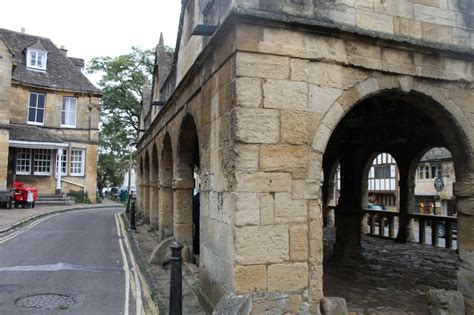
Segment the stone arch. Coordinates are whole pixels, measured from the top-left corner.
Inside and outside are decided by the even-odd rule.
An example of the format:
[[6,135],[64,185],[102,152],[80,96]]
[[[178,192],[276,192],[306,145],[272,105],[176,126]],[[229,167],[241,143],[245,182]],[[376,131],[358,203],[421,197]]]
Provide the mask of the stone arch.
[[[473,152],[474,144],[474,129],[466,116],[458,106],[438,89],[431,86],[416,82],[410,77],[401,76],[398,80],[396,77],[382,78],[370,78],[357,84],[351,88],[343,92],[331,106],[322,119],[313,137],[312,148],[317,151],[323,153],[335,128],[350,110],[365,100],[373,96],[385,93],[390,93],[411,94],[431,100],[430,104],[432,108],[426,107],[432,116],[448,115],[448,119],[440,119],[436,121],[440,123],[448,121],[454,124],[460,133],[450,140],[453,144],[459,142],[459,138],[463,144],[464,152],[456,152],[458,157],[457,164],[463,167],[474,168],[474,161],[469,157],[468,152]],[[453,148],[449,148],[454,155]]]
[[159,179],[159,166],[158,151],[157,147],[154,142],[151,153],[150,168],[150,206],[149,204],[150,210],[150,223],[151,229],[155,230],[159,228],[159,183],[158,185]]
[[[469,294],[474,291],[473,284],[473,262],[472,233],[469,226],[474,224],[474,209],[472,183],[474,155],[473,157],[474,129],[466,116],[453,100],[449,99],[443,92],[441,88],[420,83],[413,79],[401,77],[399,81],[391,79],[387,81],[383,78],[371,78],[342,93],[340,97],[333,103],[323,117],[313,139],[312,149],[323,154],[333,149],[331,142],[342,121],[347,122],[348,113],[357,114],[354,110],[360,103],[366,105],[372,102],[374,106],[380,106],[383,112],[392,105],[396,110],[397,115],[403,111],[399,108],[404,107],[405,113],[411,113],[421,120],[421,125],[427,130],[426,135],[433,135],[433,139],[427,136],[427,146],[443,146],[451,150],[457,174],[462,174],[454,186],[454,193],[456,197],[459,211],[458,222],[460,269],[458,276],[458,286],[467,299],[471,304],[472,300]],[[404,185],[404,196],[410,195],[410,183],[413,179],[411,174],[415,157],[420,155],[421,138],[417,138],[417,143],[379,143],[361,140],[372,151],[388,152],[392,150],[397,163],[401,161],[407,172],[400,182]],[[345,241],[358,238],[353,235],[339,238]],[[406,197],[403,203],[406,208],[410,208],[410,201]],[[416,133],[417,125],[413,124],[410,131]],[[391,135],[387,135],[386,139],[397,139]],[[352,115],[352,122],[359,118]],[[357,126],[361,126],[364,122],[356,122]],[[362,135],[367,135],[367,131],[360,131]],[[358,136],[353,134],[348,137]],[[391,131],[396,132],[396,128]],[[340,133],[338,137],[344,134]]]
[[177,239],[185,242],[189,245],[191,252],[191,260],[198,259],[200,250],[200,235],[199,237],[200,226],[199,195],[194,196],[193,192],[196,187],[195,172],[199,170],[200,164],[199,143],[197,129],[193,117],[188,114],[182,119],[177,145],[175,171],[175,175],[173,180],[174,194],[174,229]]
[[170,135],[167,132],[164,137],[161,145],[160,162],[158,166],[159,182],[159,231],[160,239],[168,238],[173,235],[173,193],[172,189],[173,173],[173,153]]

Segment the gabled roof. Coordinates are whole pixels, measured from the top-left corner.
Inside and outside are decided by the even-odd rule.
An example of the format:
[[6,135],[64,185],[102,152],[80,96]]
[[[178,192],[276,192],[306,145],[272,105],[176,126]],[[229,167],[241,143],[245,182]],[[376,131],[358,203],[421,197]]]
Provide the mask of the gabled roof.
[[[0,35],[12,51],[14,61],[17,65],[12,74],[12,80],[17,81],[21,84],[24,84],[54,89],[88,93],[101,94],[100,90],[93,85],[77,67],[54,45],[50,39],[42,37],[12,31],[0,28]],[[48,52],[47,67],[47,71],[33,71],[26,68],[26,52],[28,47],[38,46],[40,45]]]

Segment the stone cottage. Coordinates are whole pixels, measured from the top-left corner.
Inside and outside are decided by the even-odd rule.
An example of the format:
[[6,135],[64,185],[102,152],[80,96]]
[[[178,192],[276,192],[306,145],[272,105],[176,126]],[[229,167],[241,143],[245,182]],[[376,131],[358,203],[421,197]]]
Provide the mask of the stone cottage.
[[163,239],[177,239],[186,245],[184,257],[199,269],[199,291],[213,305],[229,294],[250,297],[253,312],[318,313],[323,296],[323,210],[327,205],[328,186],[337,166],[341,168],[341,194],[335,211],[337,230],[334,257],[340,260],[361,256],[361,222],[367,188],[367,171],[375,157],[385,151],[395,158],[399,167],[400,215],[399,241],[403,241],[410,234],[416,172],[420,158],[429,147],[446,147],[452,154],[456,175],[453,191],[457,202],[459,258],[458,289],[463,293],[468,314],[474,312],[474,106],[473,102],[474,12],[473,2],[465,0],[237,0],[231,1],[183,0],[176,49],[170,72],[151,96],[150,110],[154,111],[138,143],[139,211]]
[[73,190],[86,192],[91,200],[95,201],[99,110],[100,91],[83,75],[84,60],[67,56],[67,50],[55,46],[50,39],[4,29],[0,29],[0,155],[0,189],[6,189],[16,180],[38,187],[39,195],[48,195]]

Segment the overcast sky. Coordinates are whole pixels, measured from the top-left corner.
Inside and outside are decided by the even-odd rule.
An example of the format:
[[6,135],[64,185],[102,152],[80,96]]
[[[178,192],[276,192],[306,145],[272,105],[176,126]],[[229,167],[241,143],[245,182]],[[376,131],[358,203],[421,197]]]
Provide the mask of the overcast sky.
[[132,46],[139,46],[143,48],[153,48],[158,43],[160,32],[163,32],[165,44],[174,48],[176,42],[177,30],[181,4],[181,0],[82,0],[78,1],[54,0],[32,1],[34,0],[12,1],[2,0],[0,7],[1,12],[0,27],[20,32],[22,27],[26,28],[26,33],[49,38],[59,47],[63,45],[68,51],[68,56],[82,58],[87,61],[96,56],[117,56],[129,52]]

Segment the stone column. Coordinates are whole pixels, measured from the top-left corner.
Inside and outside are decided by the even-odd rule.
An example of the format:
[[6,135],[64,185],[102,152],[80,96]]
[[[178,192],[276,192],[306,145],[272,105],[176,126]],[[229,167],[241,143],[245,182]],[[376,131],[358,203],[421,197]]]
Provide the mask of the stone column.
[[474,241],[473,243],[474,235],[474,182],[455,182],[453,185],[454,194],[456,197],[456,201],[458,213],[458,244],[459,260],[458,283],[458,290],[464,295],[465,308],[466,314],[474,314]]
[[167,238],[173,235],[173,193],[171,181],[160,180],[159,194],[159,217],[158,221],[159,225],[159,234],[160,240]]
[[403,155],[396,155],[397,166],[399,171],[399,226],[398,234],[396,240],[403,243],[409,241],[414,241],[413,220],[409,218],[410,214],[414,213],[415,209],[415,184],[414,179],[411,173],[411,166],[413,159],[411,156]]
[[158,180],[152,180],[150,183],[150,202],[149,206],[150,212],[150,229],[153,230],[157,230],[159,227],[159,184]]
[[174,178],[173,183],[173,230],[176,240],[184,242],[188,244],[191,249],[192,247],[192,227],[193,197],[193,189],[195,185],[194,179],[188,179]]
[[145,195],[143,207],[143,221],[145,224],[149,224],[150,222],[150,208],[151,192],[151,188],[150,181],[148,180],[146,180],[144,187],[144,193]]
[[341,195],[336,210],[336,242],[334,246],[334,258],[342,260],[345,258],[358,258],[361,254],[361,221],[362,217],[361,206],[361,175],[362,165],[360,156],[356,152],[354,148],[347,148],[342,154],[340,162],[341,168]]

